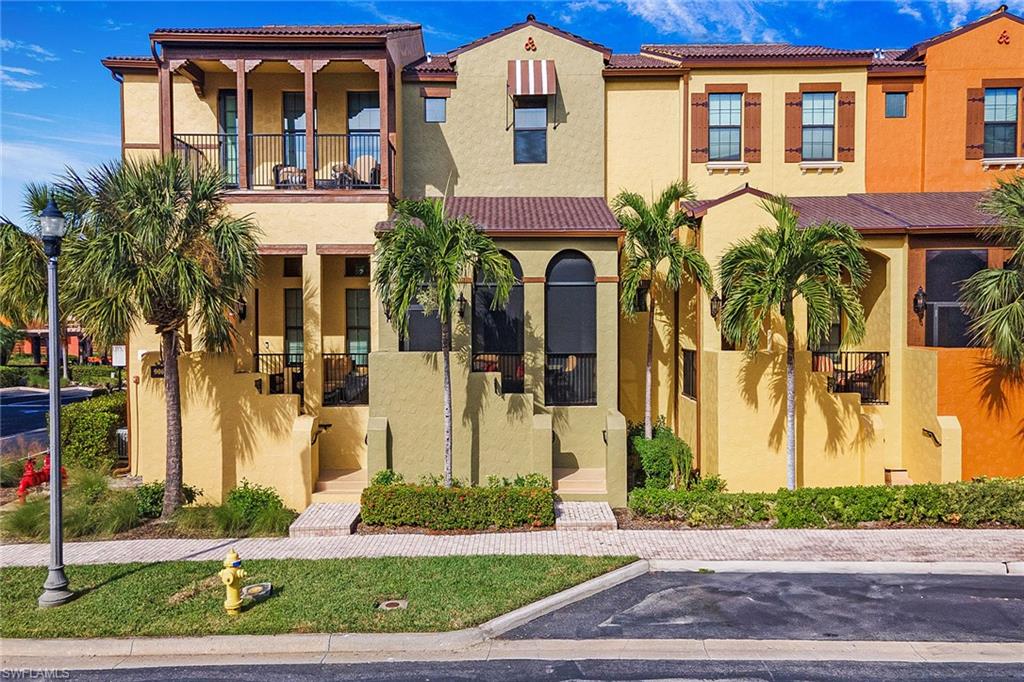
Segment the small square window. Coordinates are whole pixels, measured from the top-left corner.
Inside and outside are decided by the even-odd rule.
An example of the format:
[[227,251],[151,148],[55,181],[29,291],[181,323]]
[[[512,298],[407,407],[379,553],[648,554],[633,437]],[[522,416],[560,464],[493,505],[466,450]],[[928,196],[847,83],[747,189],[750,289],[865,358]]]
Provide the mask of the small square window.
[[283,277],[302,277],[302,257],[285,257],[283,260]]
[[363,257],[346,257],[345,262],[345,277],[368,277],[370,273],[370,265],[369,258]]
[[890,92],[885,94],[885,118],[905,118],[907,114],[907,93],[903,92]]
[[442,123],[446,121],[446,98],[438,97],[425,97],[424,102],[425,122],[433,122]]

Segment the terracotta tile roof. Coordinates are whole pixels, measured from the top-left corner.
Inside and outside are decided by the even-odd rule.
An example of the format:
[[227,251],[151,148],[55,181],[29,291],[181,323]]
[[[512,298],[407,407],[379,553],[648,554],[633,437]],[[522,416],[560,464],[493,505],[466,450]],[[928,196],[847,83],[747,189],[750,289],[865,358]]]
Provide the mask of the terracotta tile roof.
[[405,69],[406,72],[413,73],[427,74],[448,73],[454,74],[455,72],[453,65],[447,54],[437,54],[423,57],[419,60],[408,65]]
[[874,51],[869,69],[873,71],[912,70],[922,70],[926,67],[923,61],[911,61],[900,59],[907,51],[904,47],[896,49],[879,49]]
[[790,200],[800,214],[800,224],[804,226],[831,220],[840,220],[862,231],[892,231],[903,232],[971,229],[993,224],[995,219],[978,208],[978,203],[984,197],[984,192],[910,192],[900,193],[851,194],[844,196],[795,197]]
[[802,46],[785,43],[691,43],[687,44],[643,44],[641,51],[667,55],[685,60],[777,60],[845,58],[868,59],[872,56],[872,50],[849,50],[817,46]]
[[607,63],[607,68],[616,69],[655,69],[659,68],[676,69],[680,66],[679,62],[668,58],[639,53],[640,54],[613,54]]
[[[446,209],[449,216],[466,216],[471,218],[490,234],[536,234],[567,233],[577,235],[611,236],[619,233],[620,227],[608,205],[602,197],[451,197],[446,200]],[[377,231],[390,229],[392,222],[381,222],[377,224]]]
[[348,24],[326,25],[267,25],[256,27],[183,28],[161,28],[154,31],[154,35],[165,34],[190,34],[274,36],[283,36],[384,37],[397,32],[420,30],[420,25],[412,23],[398,23],[394,24]]
[[948,40],[980,26],[1004,17],[1024,24],[1024,18],[1008,12],[1007,5],[1003,4],[994,11],[974,21],[915,44],[901,54],[899,58],[907,60],[920,59],[930,46]]

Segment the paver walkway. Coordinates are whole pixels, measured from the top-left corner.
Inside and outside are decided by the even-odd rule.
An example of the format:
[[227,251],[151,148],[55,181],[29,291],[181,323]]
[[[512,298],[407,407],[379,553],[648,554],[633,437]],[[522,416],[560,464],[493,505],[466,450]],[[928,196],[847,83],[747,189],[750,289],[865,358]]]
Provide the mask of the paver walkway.
[[[647,559],[845,561],[1024,561],[1024,530],[909,529],[905,530],[736,530],[544,531],[463,535],[388,534],[339,537],[221,539],[163,539],[65,543],[65,561],[70,564],[151,562],[177,560],[219,560],[233,546],[244,559],[271,558],[346,558],[355,557],[525,554],[576,555],[628,555]],[[0,545],[0,566],[47,565],[49,546],[42,544]]]

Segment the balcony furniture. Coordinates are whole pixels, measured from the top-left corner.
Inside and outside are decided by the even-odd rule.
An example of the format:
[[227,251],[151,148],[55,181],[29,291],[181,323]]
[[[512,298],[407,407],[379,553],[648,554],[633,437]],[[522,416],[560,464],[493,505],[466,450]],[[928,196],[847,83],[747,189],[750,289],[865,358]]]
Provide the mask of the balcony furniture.
[[862,404],[887,404],[886,368],[888,360],[888,353],[880,351],[815,351],[812,355],[812,371],[828,374],[828,391],[835,393],[856,393],[860,395]]
[[281,189],[304,189],[306,186],[306,171],[295,166],[282,164],[278,164],[273,167],[275,187]]
[[325,353],[323,358],[324,366],[324,406],[332,406],[362,404],[368,404],[368,395],[369,381],[367,361],[368,353],[355,354],[333,353]]
[[597,404],[596,367],[596,354],[591,353],[567,354],[554,354],[549,353],[546,358],[545,369],[545,395],[547,404],[556,406],[593,405]]
[[524,393],[524,385],[525,369],[522,353],[479,353],[472,356],[471,372],[493,372],[501,374],[501,387],[502,393]]

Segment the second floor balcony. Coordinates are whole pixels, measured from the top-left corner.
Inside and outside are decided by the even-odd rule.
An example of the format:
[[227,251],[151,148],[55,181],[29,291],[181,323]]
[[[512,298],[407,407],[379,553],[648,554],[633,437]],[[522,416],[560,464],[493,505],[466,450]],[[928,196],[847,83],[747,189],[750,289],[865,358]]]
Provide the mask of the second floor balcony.
[[[285,133],[250,133],[246,135],[245,164],[241,164],[239,138],[236,133],[176,133],[173,137],[173,152],[190,164],[211,166],[222,172],[229,187],[235,189],[244,188],[254,190],[381,190],[383,171],[380,157],[380,133]],[[311,144],[313,148],[313,165],[308,165],[307,149]],[[390,168],[394,161],[390,154],[386,160]]]

